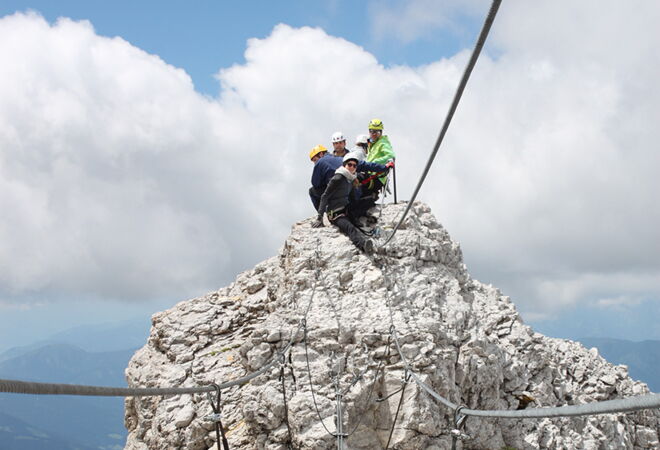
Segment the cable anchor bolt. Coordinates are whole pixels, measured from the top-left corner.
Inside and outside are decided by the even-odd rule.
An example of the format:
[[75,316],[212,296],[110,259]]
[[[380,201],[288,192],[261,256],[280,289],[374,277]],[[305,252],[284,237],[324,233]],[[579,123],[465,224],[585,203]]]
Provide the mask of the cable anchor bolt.
[[471,438],[468,434],[462,432],[461,430],[457,429],[451,429],[450,433],[452,437],[461,440],[467,440]]
[[211,422],[216,422],[214,423],[220,422],[222,418],[222,414],[218,413],[214,413],[203,417],[203,420]]

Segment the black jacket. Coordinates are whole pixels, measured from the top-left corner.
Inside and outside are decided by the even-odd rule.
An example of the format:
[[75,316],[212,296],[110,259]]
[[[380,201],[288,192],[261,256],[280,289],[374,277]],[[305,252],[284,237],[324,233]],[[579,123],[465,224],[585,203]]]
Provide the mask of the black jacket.
[[318,212],[319,218],[322,218],[324,213],[343,209],[352,201],[356,201],[356,191],[353,186],[353,184],[347,177],[340,173],[335,173],[329,182],[321,198]]

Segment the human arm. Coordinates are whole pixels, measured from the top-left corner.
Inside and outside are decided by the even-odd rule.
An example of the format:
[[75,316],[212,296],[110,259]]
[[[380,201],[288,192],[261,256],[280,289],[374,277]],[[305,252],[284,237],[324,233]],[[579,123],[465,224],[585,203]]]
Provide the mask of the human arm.
[[374,162],[360,161],[357,166],[357,172],[384,172],[388,170],[385,164],[382,164]]

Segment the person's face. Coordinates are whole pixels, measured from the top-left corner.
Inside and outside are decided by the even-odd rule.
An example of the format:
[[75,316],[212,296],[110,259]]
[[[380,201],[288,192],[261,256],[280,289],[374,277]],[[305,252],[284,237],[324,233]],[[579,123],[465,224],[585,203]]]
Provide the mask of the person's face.
[[334,153],[339,156],[343,156],[346,152],[345,148],[346,144],[346,143],[345,139],[344,141],[336,142],[331,143],[333,144]]
[[321,152],[319,153],[313,157],[312,157],[311,161],[314,163],[319,160],[322,156],[324,156],[326,152]]
[[357,164],[355,161],[351,160],[347,162],[344,165],[351,174],[355,174],[357,166]]
[[380,130],[371,130],[370,128],[369,132],[370,138],[372,142],[374,142],[378,140],[382,134],[382,131]]

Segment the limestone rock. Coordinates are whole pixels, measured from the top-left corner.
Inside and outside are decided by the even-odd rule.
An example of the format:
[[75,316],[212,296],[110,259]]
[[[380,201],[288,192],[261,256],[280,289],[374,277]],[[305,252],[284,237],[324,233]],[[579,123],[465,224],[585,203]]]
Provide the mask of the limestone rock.
[[[578,343],[539,335],[523,323],[512,302],[497,289],[470,278],[460,250],[424,204],[416,203],[402,228],[382,253],[367,258],[333,227],[312,230],[310,219],[296,224],[278,255],[239,275],[233,284],[154,315],[149,340],[134,356],[125,372],[132,387],[204,386],[234,380],[260,368],[291,341],[293,345],[283,362],[286,409],[282,392],[280,362],[244,386],[222,391],[222,418],[231,449],[286,449],[289,437],[287,417],[294,449],[336,449],[335,416],[337,392],[342,393],[343,429],[347,433],[346,448],[360,450],[383,449],[394,424],[390,449],[450,449],[453,414],[411,381],[406,387],[397,421],[393,424],[404,380],[403,364],[389,334],[393,322],[405,357],[423,381],[452,402],[478,409],[512,409],[570,405],[638,395],[649,392],[645,384],[630,379],[624,366],[614,366]],[[535,420],[467,418],[465,431],[470,437],[462,446],[471,449],[647,449],[659,447],[660,413],[652,410],[626,414]],[[213,412],[206,395],[127,398],[125,422],[129,432],[127,450],[172,448],[207,449],[215,445],[215,426],[203,418]],[[380,225],[392,224],[406,205],[386,205]],[[305,333],[298,325],[308,308]]]

